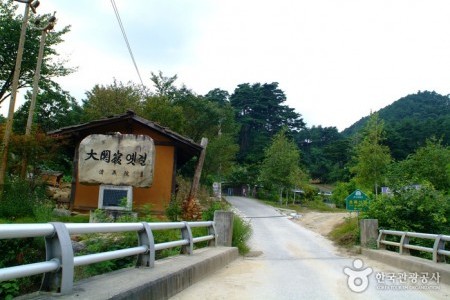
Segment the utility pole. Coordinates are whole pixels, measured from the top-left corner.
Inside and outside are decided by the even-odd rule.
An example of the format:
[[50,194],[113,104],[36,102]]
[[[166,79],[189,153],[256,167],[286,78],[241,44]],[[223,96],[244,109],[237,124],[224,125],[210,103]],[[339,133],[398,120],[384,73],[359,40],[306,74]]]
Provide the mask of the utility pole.
[[27,123],[26,128],[26,135],[30,135],[34,112],[36,104],[36,99],[39,89],[38,85],[40,78],[40,73],[44,50],[46,38],[47,33],[54,28],[56,21],[55,12],[52,17],[48,20],[48,24],[43,28],[41,28],[42,32],[40,42],[40,46],[39,50],[37,63],[33,81],[33,86],[32,95]]
[[[37,62],[36,68],[33,81],[33,85],[32,94],[29,111],[26,127],[25,136],[27,137],[31,134],[31,130],[33,119],[36,103],[36,99],[39,89],[38,83],[39,85],[41,67],[43,56],[44,49],[45,45],[46,36],[49,31],[53,29],[56,22],[55,11],[53,15],[48,21],[48,24],[43,28],[39,28],[42,32],[41,36]],[[25,178],[26,174],[27,164],[27,155],[28,154],[24,153],[24,157],[22,161],[21,174],[21,178]],[[35,24],[38,25],[39,23]]]
[[17,0],[16,1],[26,4],[21,28],[21,33],[19,41],[18,52],[16,57],[16,61],[13,78],[11,96],[9,108],[7,121],[6,123],[3,141],[0,151],[2,156],[0,167],[0,197],[2,196],[6,173],[7,167],[8,150],[11,132],[12,132],[13,119],[15,104],[19,82],[20,72],[24,46],[27,24],[29,16],[30,7],[35,14],[36,12],[35,8],[39,6],[39,1],[35,1],[31,4],[32,0],[25,1]]

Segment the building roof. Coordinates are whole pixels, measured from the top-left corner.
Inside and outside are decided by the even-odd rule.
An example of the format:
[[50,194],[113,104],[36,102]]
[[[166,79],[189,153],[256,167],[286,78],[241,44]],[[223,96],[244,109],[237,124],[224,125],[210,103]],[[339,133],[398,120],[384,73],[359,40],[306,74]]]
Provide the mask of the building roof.
[[[110,131],[111,127],[136,124],[145,127],[158,133],[170,139],[172,144],[177,148],[177,157],[178,165],[182,165],[193,157],[198,156],[203,148],[202,146],[187,138],[171,130],[156,123],[138,116],[132,111],[128,110],[125,114],[112,116],[92,121],[82,124],[64,127],[47,133],[48,135],[65,139],[70,139],[80,141],[87,136],[94,133],[106,133],[106,131]],[[157,140],[154,145],[158,145]],[[106,127],[110,130],[105,130]]]

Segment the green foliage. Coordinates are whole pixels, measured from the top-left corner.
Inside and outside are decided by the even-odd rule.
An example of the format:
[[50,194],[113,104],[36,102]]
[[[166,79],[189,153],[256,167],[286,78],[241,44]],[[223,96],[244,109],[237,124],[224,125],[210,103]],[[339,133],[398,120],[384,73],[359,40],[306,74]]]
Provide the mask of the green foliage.
[[425,146],[418,148],[416,152],[408,156],[408,158],[395,164],[390,168],[389,181],[389,185],[397,186],[406,182],[410,184],[415,184],[427,181],[431,183],[437,190],[448,191],[450,188],[450,147],[445,147],[440,143],[443,141],[432,138],[427,140]]
[[218,201],[210,201],[210,203],[207,209],[202,211],[202,219],[206,221],[213,221],[214,219],[214,212],[217,210],[224,210],[226,209],[228,205],[227,206],[226,202]]
[[[448,95],[441,95],[435,92],[426,91],[420,92],[405,96],[379,111],[379,117],[385,121],[386,129],[386,139],[385,144],[390,148],[393,158],[398,161],[402,160],[425,144],[426,139],[435,136],[443,139],[443,144],[448,146],[450,139],[450,108]],[[363,128],[370,117],[365,117],[344,131],[343,135],[348,137],[354,135]]]
[[162,125],[169,128],[174,131],[180,133],[184,133],[184,127],[186,122],[182,107],[174,105],[171,99],[165,96],[148,96],[143,104],[142,117]]
[[227,91],[217,88],[208,92],[204,97],[210,101],[219,104],[219,106],[224,106],[229,104],[229,98],[230,96],[228,92]]
[[[81,255],[91,254],[110,251],[118,250],[135,246],[138,244],[136,233],[128,233],[95,234],[87,235],[83,241],[85,248],[80,254]],[[78,270],[77,274],[83,274],[82,277],[88,277],[109,272],[123,268],[132,266],[135,263],[136,257],[126,257],[120,259],[110,260],[98,263],[87,265],[81,268],[83,271]]]
[[55,206],[53,202],[49,200],[42,200],[35,202],[33,206],[33,213],[35,220],[35,222],[39,223],[43,223],[51,221],[53,218],[53,210]]
[[[0,268],[17,266],[18,265],[28,264],[45,261],[45,250],[43,238],[24,238],[22,239],[6,239],[0,240],[0,247],[1,251],[0,260]],[[27,277],[9,281],[0,282],[0,299],[8,299],[8,297],[14,297],[20,294],[28,293],[37,290],[39,287],[41,282],[41,278],[40,274],[35,276]]]
[[278,88],[277,82],[263,84],[257,83],[251,85],[247,83],[238,85],[238,86],[230,97],[230,102],[236,113],[236,120],[241,126],[238,142],[240,149],[238,156],[238,163],[252,164],[257,163],[263,159],[264,150],[270,143],[271,138],[284,127],[288,128],[289,132],[294,132],[299,130],[305,126],[300,114],[296,113],[293,109],[283,104],[286,100],[286,96],[282,90]]
[[337,131],[336,127],[330,127],[314,126],[311,128],[305,128],[294,135],[297,144],[302,153],[301,161],[303,165],[308,167],[310,177],[321,182],[334,182],[347,179],[348,175],[348,170],[344,166],[349,162],[351,157],[350,144],[348,139],[344,139],[342,135]]
[[450,234],[450,196],[436,190],[430,185],[423,184],[417,189],[412,186],[405,186],[402,188],[394,191],[393,195],[380,197],[370,202],[369,210],[361,215],[365,218],[378,219],[380,228],[402,231],[408,231],[439,234]]
[[237,215],[234,215],[233,222],[233,227],[232,246],[238,248],[240,254],[243,255],[247,254],[250,250],[250,248],[248,245],[248,241],[251,236],[252,232],[251,224],[247,221],[245,221]]
[[7,300],[11,300],[16,296],[19,294],[19,283],[16,281],[18,280],[9,280],[11,281],[6,281],[0,282],[0,297],[3,299]]
[[359,243],[359,233],[358,218],[352,218],[350,217],[345,219],[345,221],[337,226],[330,232],[329,236],[337,245],[349,248]]
[[383,123],[379,118],[377,113],[371,115],[371,117],[366,125],[361,142],[356,147],[354,159],[356,163],[351,169],[351,172],[355,174],[355,180],[359,186],[372,190],[373,188],[377,189],[384,181],[388,166],[391,161],[391,158],[388,147],[383,145],[384,135]]
[[[22,15],[16,15],[16,9],[20,7],[20,12],[24,8],[23,4],[17,5],[12,1],[0,1],[0,39],[2,46],[0,50],[0,104],[9,97],[15,65],[20,37],[22,19]],[[65,27],[62,29],[53,31],[47,35],[46,42],[46,46],[44,50],[41,70],[40,87],[45,90],[50,86],[59,86],[51,78],[68,75],[74,70],[65,66],[65,60],[58,59],[58,54],[56,49],[63,41],[63,36],[68,32],[70,27]],[[18,86],[19,88],[28,88],[32,86],[33,79],[36,65],[41,35],[41,31],[27,29]],[[51,14],[41,15],[30,14],[29,24],[34,24],[37,18],[44,17],[48,19]]]
[[126,84],[119,82],[114,79],[113,83],[105,86],[101,85],[95,85],[92,90],[86,93],[87,99],[83,100],[83,117],[84,121],[89,121],[113,115],[122,114],[126,112],[126,110],[132,110],[139,114],[142,110],[143,100],[149,93],[145,88],[137,85],[130,82]]
[[[10,145],[8,165],[8,172],[14,176],[21,174],[23,158],[26,157],[27,161],[27,172],[31,173],[35,175],[39,175],[41,171],[46,171],[61,170],[69,174],[73,164],[67,153],[66,144],[63,142],[59,143],[55,142],[55,139],[47,135],[43,131],[37,130],[30,135],[22,135],[14,134],[11,136]],[[73,148],[71,151],[71,155],[73,155]],[[39,180],[35,178],[32,180]]]
[[165,210],[165,214],[168,219],[172,222],[176,222],[181,220],[182,211],[181,207],[181,203],[180,201],[176,201],[176,199],[172,199],[169,203],[169,204]]
[[5,185],[2,197],[0,201],[0,218],[14,219],[22,217],[35,217],[35,213],[38,213],[37,217],[42,221],[46,221],[49,219],[43,220],[44,215],[48,215],[46,211],[49,208],[45,191],[45,186],[36,182],[21,179],[17,177],[9,177]]
[[329,206],[324,203],[321,197],[317,197],[312,200],[310,200],[302,202],[302,206],[313,210],[318,211],[329,212],[336,211],[336,209]]
[[159,71],[158,74],[151,72],[151,76],[150,78],[153,83],[156,90],[156,95],[164,97],[173,98],[175,93],[177,92],[177,90],[174,84],[177,79],[177,75],[175,74],[174,76],[170,77],[164,76],[162,71]]
[[244,184],[249,184],[253,185],[258,183],[259,167],[257,164],[249,165],[237,164],[232,167],[231,171],[227,177],[227,183],[228,183],[233,186],[238,186]]
[[274,188],[280,191],[294,187],[296,185],[300,184],[301,180],[305,177],[299,166],[300,153],[295,144],[287,139],[285,135],[287,130],[282,130],[276,135],[275,135],[269,148],[266,149],[265,153],[265,157],[260,168],[260,179],[265,188],[272,189]]
[[352,181],[348,182],[338,182],[335,187],[332,194],[331,198],[333,202],[336,206],[338,208],[346,208],[346,204],[345,200],[347,196],[348,196],[357,189],[357,187],[355,181]]
[[[36,96],[36,104],[33,122],[35,130],[38,129],[47,132],[58,129],[62,127],[78,124],[81,120],[82,114],[81,106],[77,103],[76,99],[67,92],[56,86],[43,91]],[[28,117],[31,100],[31,92],[27,92],[25,96],[26,101],[14,114],[14,122],[13,124],[14,132],[24,134]]]

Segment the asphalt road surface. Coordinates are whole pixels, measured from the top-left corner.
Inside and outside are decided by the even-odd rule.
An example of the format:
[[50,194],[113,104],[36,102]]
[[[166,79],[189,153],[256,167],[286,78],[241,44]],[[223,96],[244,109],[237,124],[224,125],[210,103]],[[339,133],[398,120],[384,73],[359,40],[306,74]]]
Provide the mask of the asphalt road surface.
[[[237,213],[250,222],[254,232],[250,241],[253,256],[239,259],[205,279],[195,284],[172,298],[181,300],[188,299],[410,299],[450,299],[450,287],[441,283],[437,284],[430,279],[425,284],[413,285],[407,271],[407,277],[402,284],[398,282],[403,271],[362,257],[349,257],[342,254],[324,237],[293,222],[273,208],[251,199],[242,197],[226,197],[235,208]],[[381,277],[390,275],[389,280]],[[395,276],[395,283],[391,276]]]

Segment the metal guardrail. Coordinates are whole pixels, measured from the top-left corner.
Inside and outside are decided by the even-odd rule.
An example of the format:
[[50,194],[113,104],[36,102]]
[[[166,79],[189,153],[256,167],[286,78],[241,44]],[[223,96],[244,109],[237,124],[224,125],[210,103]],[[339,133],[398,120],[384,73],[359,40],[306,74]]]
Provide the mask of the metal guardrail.
[[[61,223],[57,222],[42,224],[0,224],[0,239],[8,239],[38,237],[45,237],[46,261],[0,269],[0,282],[13,279],[40,274],[44,274],[41,290],[46,291],[55,291],[61,294],[67,294],[72,293],[74,277],[74,267],[120,258],[138,255],[137,267],[154,267],[155,259],[155,251],[180,246],[183,254],[192,254],[194,243],[209,241],[209,246],[214,246],[216,239],[215,223],[211,221],[201,222],[163,222],[149,223],[145,222],[137,223]],[[138,236],[138,245],[135,247],[106,252],[78,256],[74,256],[70,235],[94,233],[116,233],[119,232],[136,232]],[[166,229],[181,229],[181,240],[155,244],[152,231]],[[193,237],[191,229],[195,227],[208,227],[208,234],[200,237]]]
[[[407,232],[388,230],[380,230],[379,235],[377,241],[377,245],[379,249],[386,249],[386,245],[394,246],[399,248],[399,254],[404,254],[409,255],[411,250],[416,250],[425,252],[432,253],[432,258],[433,262],[445,262],[445,256],[450,257],[450,251],[445,250],[445,243],[450,241],[450,235],[442,235],[421,233],[411,232]],[[434,240],[433,248],[410,244],[410,238],[419,238],[423,239]],[[387,241],[385,237],[389,235],[397,236],[401,237],[399,242]]]

